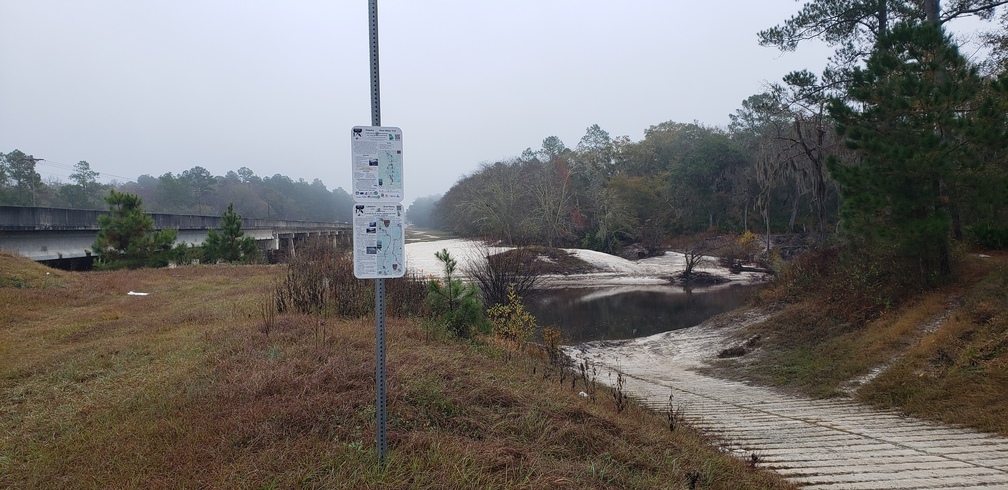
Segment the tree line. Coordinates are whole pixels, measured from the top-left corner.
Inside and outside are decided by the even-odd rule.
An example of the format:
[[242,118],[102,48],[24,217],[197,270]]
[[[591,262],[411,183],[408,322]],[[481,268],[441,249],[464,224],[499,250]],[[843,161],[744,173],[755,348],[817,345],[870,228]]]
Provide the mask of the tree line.
[[141,175],[136,181],[105,183],[98,182],[99,173],[83,160],[74,165],[69,182],[62,182],[57,179],[43,180],[37,170],[39,159],[16,148],[8,153],[0,153],[0,204],[26,206],[57,207],[80,209],[105,209],[105,198],[113,191],[133,194],[141,198],[148,212],[181,214],[220,215],[232,204],[236,212],[248,217],[274,219],[348,222],[351,217],[352,196],[340,187],[329,191],[319,178],[309,183],[303,179],[295,180],[280,174],[262,178],[245,166],[221,176],[214,176],[204,167],[196,166],[177,174],[167,172],[159,176]]
[[[821,39],[837,49],[821,75],[805,70],[793,72],[743,101],[726,128],[668,121],[647,128],[641,141],[611,136],[597,125],[591,126],[573,149],[554,136],[547,137],[538,150],[528,148],[518,157],[485,164],[460,180],[434,204],[418,207],[429,224],[463,235],[507,242],[586,247],[610,252],[632,242],[654,250],[671,236],[710,230],[726,231],[809,232],[821,243],[840,238],[853,248],[915,264],[916,270],[947,274],[952,241],[971,239],[984,246],[1008,246],[1008,16],[1003,1],[961,0],[948,1],[812,0],[785,23],[758,33],[760,44],[793,51],[805,39]],[[978,36],[988,49],[986,57],[967,59],[946,29],[948,24],[971,15],[997,22],[998,29]]]

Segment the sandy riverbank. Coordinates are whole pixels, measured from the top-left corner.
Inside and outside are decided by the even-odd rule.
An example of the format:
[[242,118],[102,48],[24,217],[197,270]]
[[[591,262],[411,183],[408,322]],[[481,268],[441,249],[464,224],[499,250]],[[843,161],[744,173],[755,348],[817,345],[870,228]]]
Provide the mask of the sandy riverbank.
[[[650,285],[664,285],[669,283],[668,277],[685,269],[685,258],[681,253],[669,252],[662,256],[633,261],[596,251],[581,249],[564,249],[596,268],[598,272],[582,274],[544,276],[542,282],[545,287],[584,287]],[[483,244],[467,239],[447,239],[410,243],[406,244],[407,272],[423,275],[441,276],[443,267],[433,254],[446,248],[458,262],[461,270],[474,261],[482,259]],[[763,274],[746,272],[734,274],[716,264],[716,260],[711,259],[696,270],[725,278],[732,284],[747,284],[763,281]],[[506,249],[498,247],[491,247],[492,253]]]

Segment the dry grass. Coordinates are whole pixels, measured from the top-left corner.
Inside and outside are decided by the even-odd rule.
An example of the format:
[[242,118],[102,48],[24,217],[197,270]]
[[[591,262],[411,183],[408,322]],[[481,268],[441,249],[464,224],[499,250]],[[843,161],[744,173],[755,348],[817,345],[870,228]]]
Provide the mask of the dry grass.
[[932,419],[969,426],[1008,436],[1008,255],[987,259],[971,258],[969,269],[962,279],[964,289],[959,295],[961,304],[937,330],[922,337],[909,348],[906,355],[859,393],[859,398],[880,406],[897,407],[908,413]]
[[[603,397],[595,403],[577,396],[569,384],[530,373],[530,361],[506,360],[497,346],[434,340],[417,320],[389,319],[389,463],[378,471],[374,449],[374,320],[327,320],[325,337],[318,335],[318,319],[298,314],[281,314],[267,337],[257,307],[284,269],[270,266],[213,266],[92,273],[55,273],[53,284],[37,285],[47,270],[22,259],[0,256],[0,272],[26,278],[28,288],[0,286],[0,488],[513,488],[686,488],[690,472],[700,472],[699,488],[790,488],[777,475],[751,469],[743,462],[718,453],[693,431],[669,431],[665,419],[632,404],[621,414]],[[147,292],[149,296],[127,296],[129,290]]]
[[[853,388],[858,398],[880,407],[903,409],[905,413],[1008,435],[1008,255],[1002,254],[987,258],[964,256],[954,281],[927,292],[904,291],[893,293],[881,287],[868,291],[843,292],[850,280],[842,270],[831,269],[826,260],[815,261],[822,269],[790,283],[782,282],[762,294],[763,305],[778,310],[771,319],[739,335],[740,341],[759,335],[760,347],[755,354],[719,361],[719,366],[749,379],[819,397],[844,396]],[[882,373],[864,386],[852,382],[880,368]]]

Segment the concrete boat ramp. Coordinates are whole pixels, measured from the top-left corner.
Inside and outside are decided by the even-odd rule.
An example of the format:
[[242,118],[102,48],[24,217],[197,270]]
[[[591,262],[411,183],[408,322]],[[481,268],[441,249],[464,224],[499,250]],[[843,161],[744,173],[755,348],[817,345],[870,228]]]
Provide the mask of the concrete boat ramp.
[[723,439],[725,449],[748,461],[755,457],[757,466],[772,469],[808,489],[940,489],[963,488],[1008,489],[1008,438],[952,427],[903,416],[895,412],[875,410],[849,399],[815,400],[786,395],[772,389],[710,377],[696,371],[726,345],[725,337],[739,325],[762,320],[758,313],[749,312],[731,321],[731,328],[716,320],[697,327],[622,342],[595,342],[569,347],[566,352],[577,360],[586,359],[598,366],[598,381],[614,384],[617,371],[624,373],[626,391],[654,408],[667,411],[671,394],[673,408],[681,408],[686,421]]

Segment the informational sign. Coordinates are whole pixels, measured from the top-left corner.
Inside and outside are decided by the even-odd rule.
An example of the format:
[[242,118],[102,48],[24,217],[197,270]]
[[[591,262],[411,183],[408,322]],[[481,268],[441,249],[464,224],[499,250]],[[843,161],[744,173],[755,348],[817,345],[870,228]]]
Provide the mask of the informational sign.
[[354,265],[355,277],[362,279],[395,278],[403,277],[405,273],[405,251],[403,207],[400,203],[355,203],[353,213]]
[[351,135],[351,147],[353,171],[353,197],[356,202],[403,202],[402,133],[398,127],[366,126],[354,126]]

